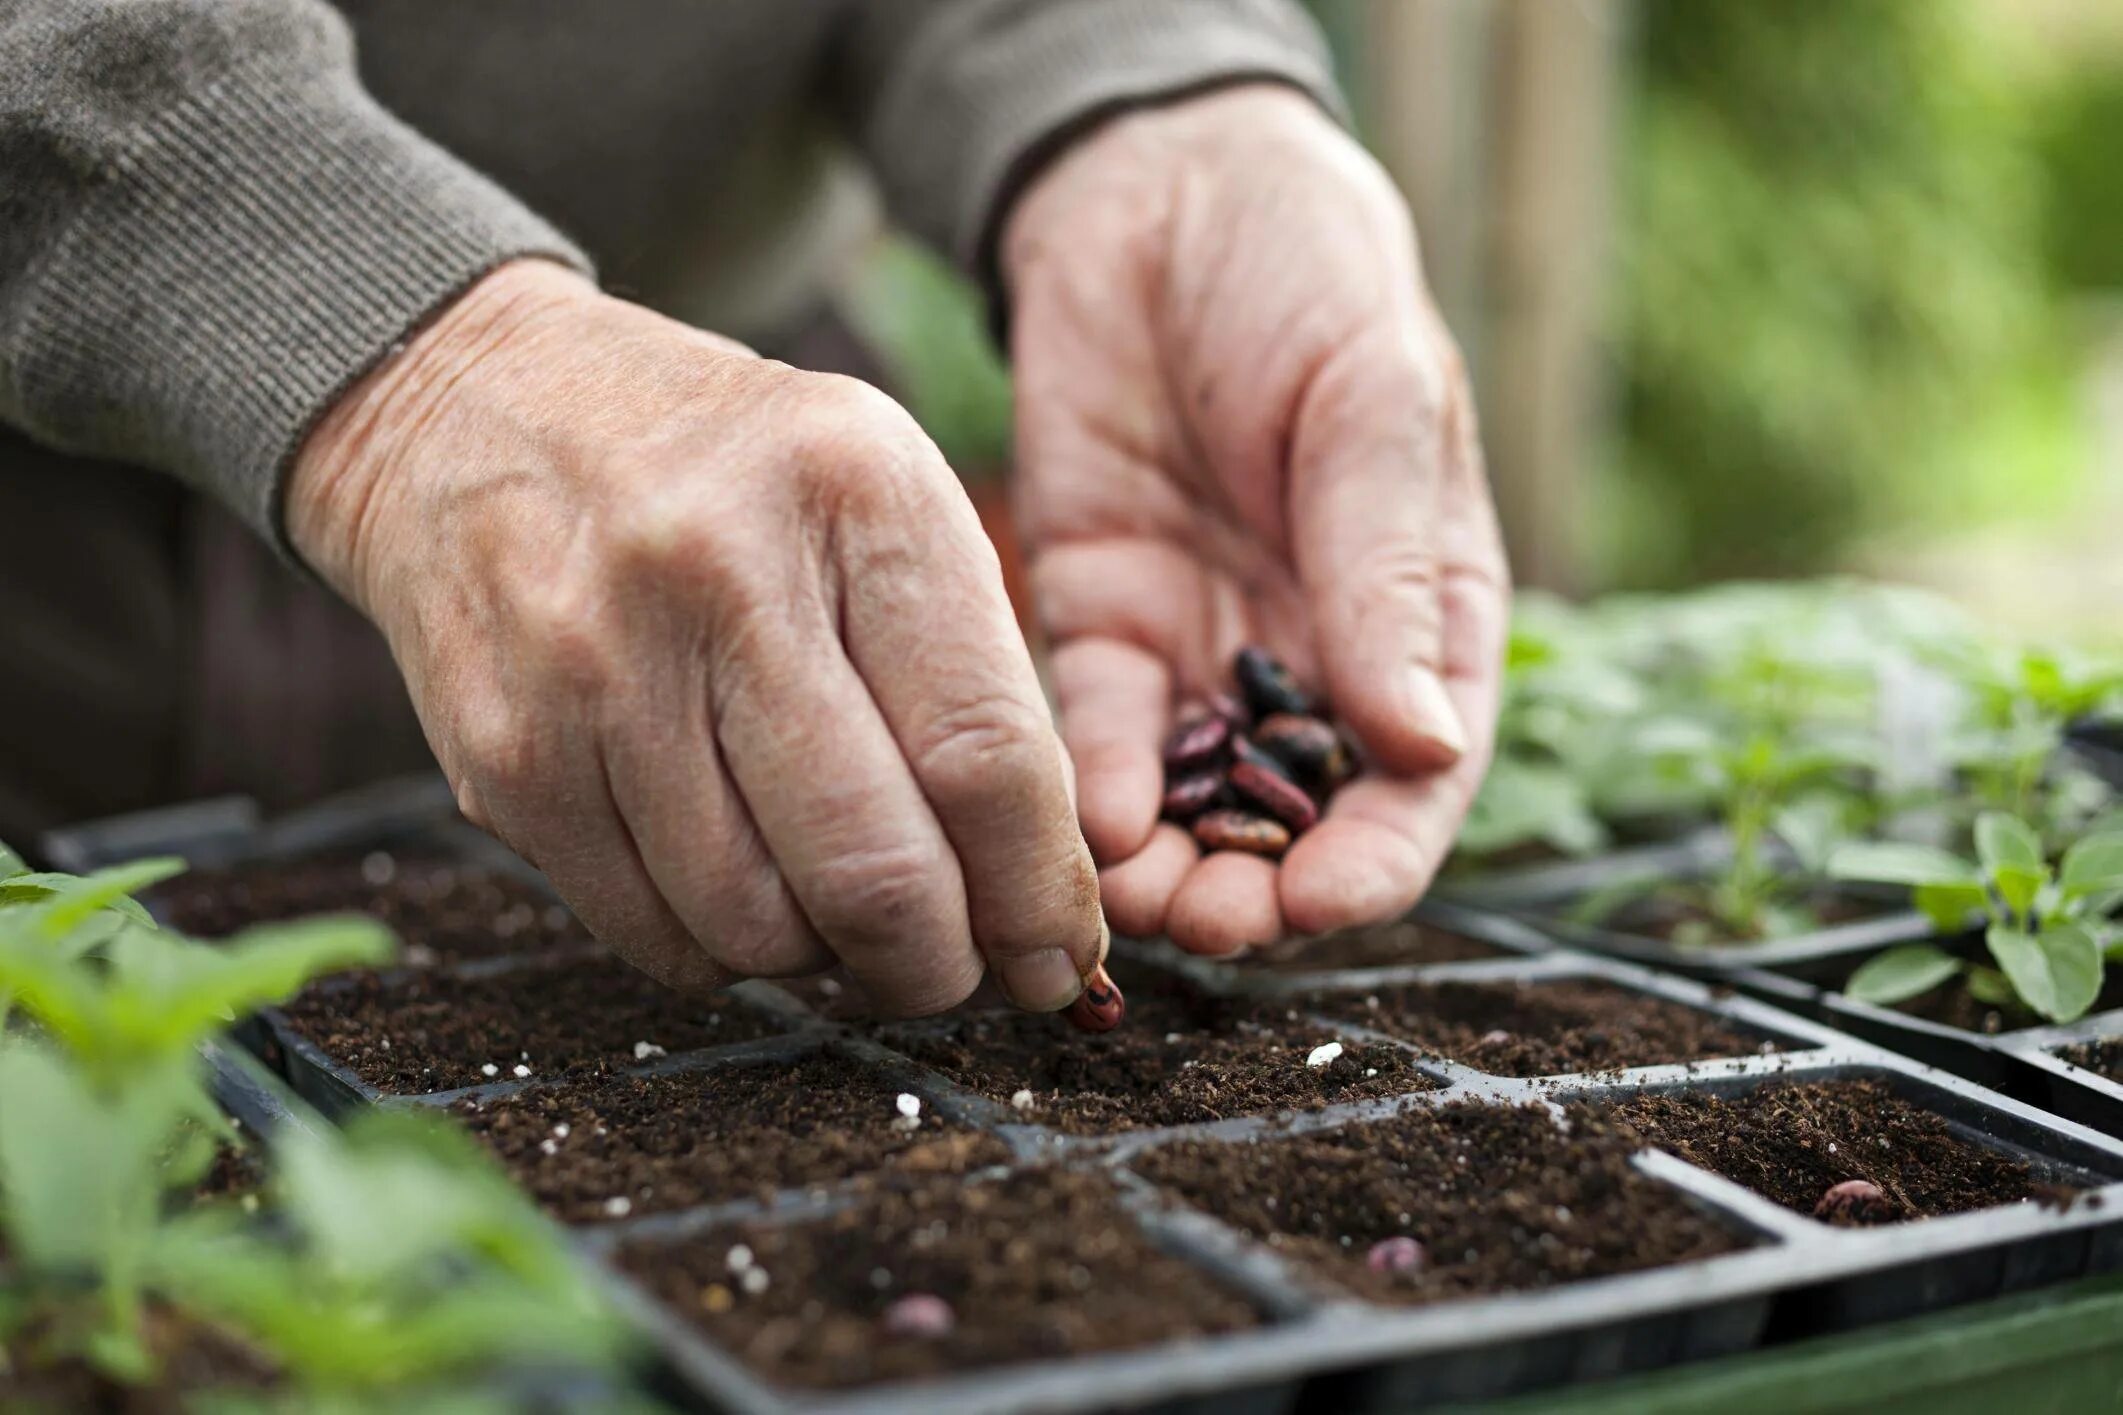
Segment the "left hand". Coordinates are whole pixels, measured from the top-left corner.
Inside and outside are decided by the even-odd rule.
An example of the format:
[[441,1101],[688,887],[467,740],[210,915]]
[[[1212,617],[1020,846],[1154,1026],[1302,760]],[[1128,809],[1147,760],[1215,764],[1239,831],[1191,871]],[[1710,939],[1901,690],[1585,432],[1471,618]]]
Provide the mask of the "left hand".
[[[999,253],[1011,296],[1018,411],[1018,513],[1077,779],[1080,815],[1114,928],[1217,954],[1391,917],[1412,906],[1443,859],[1490,758],[1509,587],[1461,359],[1422,283],[1410,217],[1388,179],[1363,150],[1299,93],[1260,84],[1115,118],[1072,147],[1033,183],[1010,213]],[[1368,767],[1281,861],[1199,851],[1184,829],[1160,822],[1160,744],[1177,700],[1227,685],[1231,653],[1247,641],[1264,643],[1325,697],[1363,746]]]

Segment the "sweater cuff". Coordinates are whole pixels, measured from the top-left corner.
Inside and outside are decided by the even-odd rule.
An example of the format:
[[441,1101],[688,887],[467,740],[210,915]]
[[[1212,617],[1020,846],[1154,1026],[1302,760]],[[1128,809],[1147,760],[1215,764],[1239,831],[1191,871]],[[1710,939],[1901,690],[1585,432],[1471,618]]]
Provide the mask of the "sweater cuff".
[[392,117],[360,88],[349,67],[290,73],[286,64],[240,61],[138,134],[55,246],[17,336],[16,395],[34,434],[65,448],[166,469],[215,494],[286,554],[280,502],[282,476],[307,431],[337,397],[430,314],[499,263],[521,256],[543,256],[588,269],[581,252],[511,196]]
[[869,121],[866,146],[886,176],[896,210],[997,294],[992,249],[1008,205],[1042,166],[1072,139],[1113,113],[1244,81],[1278,81],[1303,90],[1343,122],[1346,115],[1323,37],[1292,0],[1071,0],[1037,5],[942,7],[878,101]]

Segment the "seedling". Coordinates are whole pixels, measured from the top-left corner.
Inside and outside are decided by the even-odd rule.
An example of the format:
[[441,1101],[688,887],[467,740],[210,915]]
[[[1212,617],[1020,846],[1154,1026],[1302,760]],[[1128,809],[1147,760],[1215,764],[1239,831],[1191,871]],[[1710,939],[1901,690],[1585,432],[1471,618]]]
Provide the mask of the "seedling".
[[1965,645],[1937,657],[1970,696],[1969,722],[1951,746],[1960,779],[1957,797],[1973,811],[1994,810],[2012,814],[2034,825],[2052,843],[2082,831],[2090,817],[2106,806],[2110,794],[2096,776],[2070,766],[2060,751],[2069,725],[2114,701],[2123,690],[2123,664],[2047,648],[2000,649]]
[[1861,966],[1844,986],[1847,997],[1888,1007],[1959,978],[1978,1002],[2020,1008],[2053,1022],[2068,1022],[2088,1012],[2101,991],[2106,961],[2123,953],[2123,929],[2108,917],[2123,894],[2123,830],[2091,835],[2071,845],[2053,870],[2035,829],[2015,816],[1989,811],[1975,822],[1975,861],[1930,846],[1881,842],[1848,844],[1835,852],[1830,869],[1840,878],[1909,885],[1915,905],[1945,932],[1960,932],[1977,915],[1986,919],[1985,943],[1996,968],[1969,962],[1935,944],[1908,944],[1888,950]]

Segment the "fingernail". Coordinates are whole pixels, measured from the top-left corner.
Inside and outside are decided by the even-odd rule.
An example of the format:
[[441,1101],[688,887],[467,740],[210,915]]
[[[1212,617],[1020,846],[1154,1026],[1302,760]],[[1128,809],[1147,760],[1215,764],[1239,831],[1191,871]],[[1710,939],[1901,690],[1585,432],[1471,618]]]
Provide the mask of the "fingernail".
[[999,982],[1015,1006],[1034,1012],[1055,1012],[1070,1006],[1084,989],[1085,983],[1068,953],[1059,947],[1049,947],[1023,956],[1006,959],[999,966]]
[[1097,953],[1097,962],[1103,964],[1110,952],[1111,940],[1110,927],[1102,912],[1099,917],[1100,929],[1099,943]]
[[1082,992],[1068,1012],[1069,1021],[1079,1029],[1091,1032],[1106,1032],[1118,1027],[1126,1017],[1126,1001],[1101,964],[1085,979]]
[[1468,749],[1465,729],[1441,679],[1429,669],[1418,667],[1410,670],[1408,686],[1411,713],[1418,731],[1455,761]]

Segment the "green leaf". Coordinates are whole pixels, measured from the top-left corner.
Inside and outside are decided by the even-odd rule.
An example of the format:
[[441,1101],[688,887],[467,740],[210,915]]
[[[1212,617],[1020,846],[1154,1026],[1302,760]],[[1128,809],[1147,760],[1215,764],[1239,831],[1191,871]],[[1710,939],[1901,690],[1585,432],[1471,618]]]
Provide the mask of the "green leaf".
[[2001,1007],[2021,1005],[2011,983],[2000,970],[1988,966],[1970,965],[1965,985],[1971,997],[1985,1005]]
[[1791,850],[1801,869],[1812,876],[1826,874],[1844,830],[1840,803],[1831,796],[1815,795],[1779,810],[1772,818],[1772,829]]
[[2030,918],[2049,876],[2047,869],[2029,870],[2010,865],[1996,868],[1991,879],[2002,902],[2012,914],[2023,919]]
[[0,880],[5,880],[27,871],[27,866],[22,856],[7,845],[4,841],[0,841]]
[[2064,854],[2059,871],[2059,884],[2067,896],[2076,897],[2123,885],[2123,833],[2089,836],[2074,843]]
[[1855,971],[1843,987],[1844,994],[1854,1000],[1886,1006],[1908,1000],[1941,985],[1962,971],[1964,961],[1932,944],[1911,944],[1896,947],[1873,957]]
[[1918,885],[1912,892],[1912,905],[1943,932],[1957,933],[1969,927],[1973,918],[1986,911],[1990,902],[1986,891],[1979,885],[1933,885]]
[[1908,885],[1913,887],[1934,886],[1981,889],[1982,877],[1972,865],[1947,851],[1911,842],[1850,842],[1835,849],[1830,856],[1828,874],[1839,879]]
[[1974,831],[1978,857],[1985,869],[1994,875],[2005,870],[2038,873],[2046,872],[2046,859],[2038,834],[2018,818],[2002,812],[1986,811],[1977,818]]
[[2051,1022],[2071,1021],[2086,1012],[2100,992],[2103,968],[2100,949],[2090,933],[2076,924],[2055,925],[2038,935],[1996,924],[1987,933],[1987,945],[2023,1003]]

